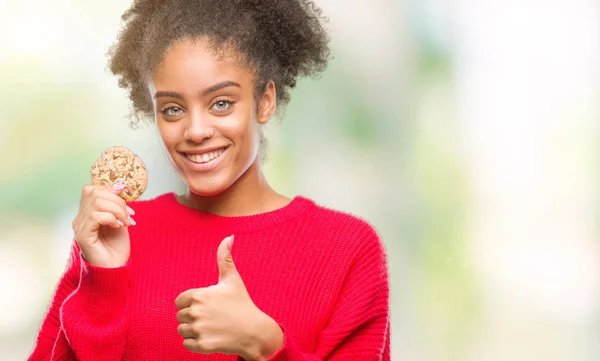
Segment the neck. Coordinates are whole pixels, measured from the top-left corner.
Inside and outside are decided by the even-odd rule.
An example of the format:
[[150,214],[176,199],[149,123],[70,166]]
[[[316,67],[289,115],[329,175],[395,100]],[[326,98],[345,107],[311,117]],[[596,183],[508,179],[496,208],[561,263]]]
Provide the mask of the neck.
[[214,196],[203,196],[195,194],[188,189],[186,194],[178,198],[179,202],[189,207],[213,214],[224,216],[244,216],[263,213],[275,210],[283,207],[288,204],[290,200],[274,191],[268,183],[262,171],[259,158],[257,157],[250,167],[237,181],[224,191]]

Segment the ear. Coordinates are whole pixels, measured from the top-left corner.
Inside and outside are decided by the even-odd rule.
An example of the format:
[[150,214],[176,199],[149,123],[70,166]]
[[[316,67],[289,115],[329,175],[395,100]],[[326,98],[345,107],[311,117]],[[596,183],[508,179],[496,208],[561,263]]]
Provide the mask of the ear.
[[266,124],[275,112],[276,108],[276,92],[275,85],[273,81],[269,81],[266,86],[265,91],[260,100],[258,107],[258,122],[262,125]]

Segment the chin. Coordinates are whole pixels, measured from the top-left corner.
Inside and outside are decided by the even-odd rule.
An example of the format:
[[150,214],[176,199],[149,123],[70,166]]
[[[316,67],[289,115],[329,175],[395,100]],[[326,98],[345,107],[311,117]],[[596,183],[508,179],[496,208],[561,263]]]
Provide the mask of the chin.
[[206,187],[200,188],[188,186],[188,188],[189,192],[202,197],[211,197],[216,196],[220,194],[227,189],[207,189]]
[[215,182],[213,178],[213,180],[206,180],[195,179],[191,180],[186,180],[186,182],[189,192],[199,196],[205,197],[209,197],[218,195],[227,190],[229,187],[226,183],[222,182]]

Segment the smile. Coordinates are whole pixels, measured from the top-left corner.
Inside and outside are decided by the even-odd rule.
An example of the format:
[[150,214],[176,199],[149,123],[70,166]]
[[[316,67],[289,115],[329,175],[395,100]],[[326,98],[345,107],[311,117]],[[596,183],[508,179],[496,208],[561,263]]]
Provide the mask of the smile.
[[197,164],[203,164],[208,163],[214,160],[219,157],[225,152],[226,148],[227,147],[225,147],[218,150],[201,154],[185,154],[186,158],[190,161]]
[[208,172],[213,170],[219,166],[219,165],[225,157],[229,146],[219,149],[215,150],[198,154],[180,153],[185,163],[190,170],[194,172]]

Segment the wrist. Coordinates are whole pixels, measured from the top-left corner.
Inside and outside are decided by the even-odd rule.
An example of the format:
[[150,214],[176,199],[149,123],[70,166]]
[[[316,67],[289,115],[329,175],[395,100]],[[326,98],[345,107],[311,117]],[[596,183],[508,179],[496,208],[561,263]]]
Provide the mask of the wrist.
[[121,268],[125,266],[129,259],[121,258],[123,259],[112,260],[108,257],[94,257],[90,255],[86,255],[82,249],[80,253],[82,259],[90,265],[99,268],[106,268],[110,269]]
[[245,355],[239,355],[247,361],[266,361],[284,346],[284,336],[283,331],[277,322],[269,316],[263,313],[263,316],[257,324],[256,330],[248,347],[246,350]]

